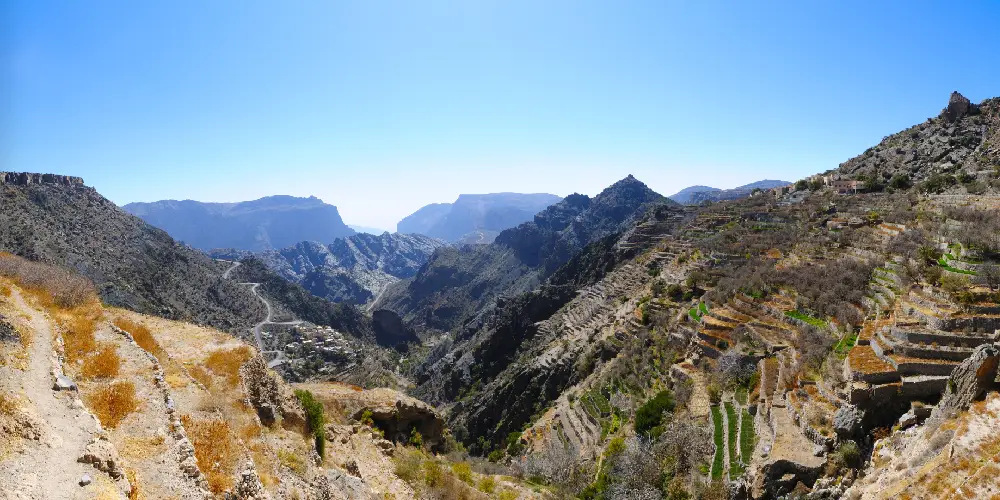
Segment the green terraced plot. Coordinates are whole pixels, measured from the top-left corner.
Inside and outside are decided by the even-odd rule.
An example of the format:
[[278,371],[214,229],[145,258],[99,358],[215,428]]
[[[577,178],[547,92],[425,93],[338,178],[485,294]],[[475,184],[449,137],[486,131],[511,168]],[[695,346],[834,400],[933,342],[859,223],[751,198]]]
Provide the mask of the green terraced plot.
[[739,462],[739,456],[737,452],[737,436],[738,426],[737,415],[734,407],[731,402],[726,402],[725,407],[727,418],[727,423],[728,437],[727,441],[730,460],[730,479],[738,478],[744,472]]
[[742,412],[740,438],[740,443],[741,457],[744,463],[749,463],[752,458],[756,440],[753,417],[744,409]]
[[724,465],[724,452],[722,415],[719,406],[712,406],[711,410],[714,427],[714,433],[713,437],[715,446],[715,454],[713,460],[711,471],[711,476],[714,481],[722,478]]

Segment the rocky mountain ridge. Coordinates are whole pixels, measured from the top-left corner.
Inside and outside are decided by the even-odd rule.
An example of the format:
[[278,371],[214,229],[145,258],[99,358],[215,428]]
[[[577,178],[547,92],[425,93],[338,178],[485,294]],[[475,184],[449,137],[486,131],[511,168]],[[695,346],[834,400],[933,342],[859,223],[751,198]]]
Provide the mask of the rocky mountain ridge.
[[606,189],[593,198],[580,194],[573,194],[535,215],[534,220],[501,232],[492,244],[438,249],[413,278],[390,285],[374,306],[398,312],[407,324],[419,332],[447,332],[476,315],[502,294],[515,295],[533,289],[588,244],[624,228],[654,203],[673,204],[630,175]]
[[887,187],[906,189],[915,185],[925,192],[940,193],[947,192],[977,194],[1000,189],[1000,113],[1000,98],[987,99],[978,104],[974,104],[957,92],[952,92],[947,107],[938,115],[898,133],[890,135],[860,155],[845,162],[829,174],[849,179],[861,180],[878,190]]
[[284,248],[302,241],[331,241],[336,238],[353,235],[355,231],[344,224],[336,207],[314,197],[304,198],[288,196],[270,196],[255,200],[235,203],[208,203],[189,200],[166,200],[148,203],[130,203],[123,206],[125,210],[166,231],[175,238],[203,251],[219,248],[234,248],[253,251]]
[[397,233],[418,233],[452,242],[460,241],[481,244],[490,243],[499,232],[530,220],[536,213],[560,200],[558,196],[547,194],[494,193],[490,194],[461,194],[455,202],[428,205],[401,220],[397,225]]
[[755,189],[767,190],[771,188],[790,185],[790,182],[778,180],[763,180],[730,189],[722,189],[706,186],[690,186],[668,197],[678,203],[685,204],[696,205],[706,201],[713,202],[743,198],[750,196]]
[[436,249],[446,245],[444,241],[418,234],[384,233],[380,235],[362,233],[338,239],[326,245],[308,240],[280,250],[268,250],[256,253],[227,249],[217,249],[210,252],[213,257],[234,260],[255,256],[271,270],[287,280],[301,285],[312,294],[331,301],[364,304],[369,302],[391,283],[414,276],[419,269]]

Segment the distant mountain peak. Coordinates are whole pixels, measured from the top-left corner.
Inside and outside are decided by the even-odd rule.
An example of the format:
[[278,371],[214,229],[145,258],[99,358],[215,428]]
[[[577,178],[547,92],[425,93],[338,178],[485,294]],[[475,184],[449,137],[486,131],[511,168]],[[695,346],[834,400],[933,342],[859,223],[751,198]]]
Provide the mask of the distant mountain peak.
[[451,242],[465,241],[472,237],[471,241],[479,243],[489,243],[499,232],[532,219],[535,214],[560,201],[560,196],[543,193],[519,193],[503,192],[482,194],[460,194],[454,203],[440,203],[427,205],[401,220],[397,225],[397,233],[423,234]]

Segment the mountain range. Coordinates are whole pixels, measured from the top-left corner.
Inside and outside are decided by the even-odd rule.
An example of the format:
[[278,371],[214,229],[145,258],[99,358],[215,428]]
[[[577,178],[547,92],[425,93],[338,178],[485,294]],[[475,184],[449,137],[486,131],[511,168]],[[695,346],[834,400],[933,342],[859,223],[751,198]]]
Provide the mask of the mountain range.
[[216,248],[232,248],[254,251],[283,248],[304,241],[332,241],[336,238],[355,234],[355,230],[344,224],[336,207],[314,197],[270,196],[255,200],[235,203],[210,203],[187,200],[182,201],[168,200],[146,203],[130,203],[123,206],[124,210],[167,232],[175,238],[198,249],[207,251]]
[[397,225],[397,233],[418,233],[451,242],[474,243],[482,244],[491,242],[499,232],[530,220],[537,213],[560,200],[558,196],[546,194],[495,193],[491,194],[461,194],[454,203],[440,203],[427,205],[401,220]]
[[693,205],[708,201],[732,200],[746,197],[750,195],[754,189],[768,189],[791,184],[790,182],[777,180],[763,180],[730,189],[722,189],[700,185],[691,186],[683,189],[668,198],[682,204]]
[[370,301],[390,284],[399,280],[412,277],[436,249],[446,245],[444,241],[418,234],[383,233],[379,235],[361,233],[339,239],[327,244],[311,241],[304,241],[279,250],[270,250],[254,253],[232,249],[217,249],[209,252],[214,258],[237,260],[252,257],[259,259],[266,267],[289,281],[300,284],[312,294],[331,301],[364,304]]

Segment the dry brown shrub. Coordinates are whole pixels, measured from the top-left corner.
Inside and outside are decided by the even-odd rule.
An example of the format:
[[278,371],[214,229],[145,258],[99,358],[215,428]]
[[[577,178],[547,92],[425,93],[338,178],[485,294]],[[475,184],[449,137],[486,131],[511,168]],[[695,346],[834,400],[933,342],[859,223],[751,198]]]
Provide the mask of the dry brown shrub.
[[36,297],[40,304],[46,307],[72,308],[86,303],[96,299],[96,291],[92,282],[70,270],[56,266],[35,262],[0,251],[0,276],[8,277],[16,282],[27,291]]
[[237,347],[216,350],[210,353],[203,364],[209,370],[215,374],[225,378],[231,387],[239,384],[239,369],[241,365],[252,357],[253,353],[249,346],[242,345]]
[[151,331],[143,324],[125,317],[120,317],[114,320],[115,326],[129,333],[140,347],[155,356],[159,356],[162,351],[162,349],[153,336]]
[[6,297],[10,297],[12,295],[12,291],[10,287],[6,284],[0,283],[0,296]]
[[84,359],[81,369],[81,374],[83,378],[91,379],[100,378],[113,378],[119,375],[121,364],[121,360],[117,352],[117,348],[114,344],[103,342],[100,343],[97,351]]
[[98,388],[86,398],[88,405],[96,415],[104,427],[114,428],[126,417],[138,408],[139,403],[135,396],[135,387],[131,382],[123,381],[117,381]]
[[195,448],[195,456],[200,469],[206,474],[211,491],[218,494],[230,489],[233,484],[233,477],[240,453],[238,443],[232,434],[229,424],[223,419],[203,419],[195,418],[185,415],[180,418]]
[[191,377],[203,385],[206,389],[210,389],[212,387],[213,381],[212,375],[201,366],[196,365],[189,368],[188,372]]
[[128,496],[128,500],[138,500],[145,497],[141,492],[141,487],[135,470],[131,469],[126,469],[126,476],[131,486],[131,490]]
[[96,349],[96,343],[94,335],[97,323],[101,316],[99,303],[96,308],[92,306],[79,306],[75,308],[63,311],[59,316],[61,317],[60,324],[62,328],[62,337],[64,342],[65,356],[70,363],[74,363],[78,360],[81,360]]
[[8,393],[4,392],[0,392],[0,415],[13,415],[17,410],[19,406],[17,401],[14,396]]

